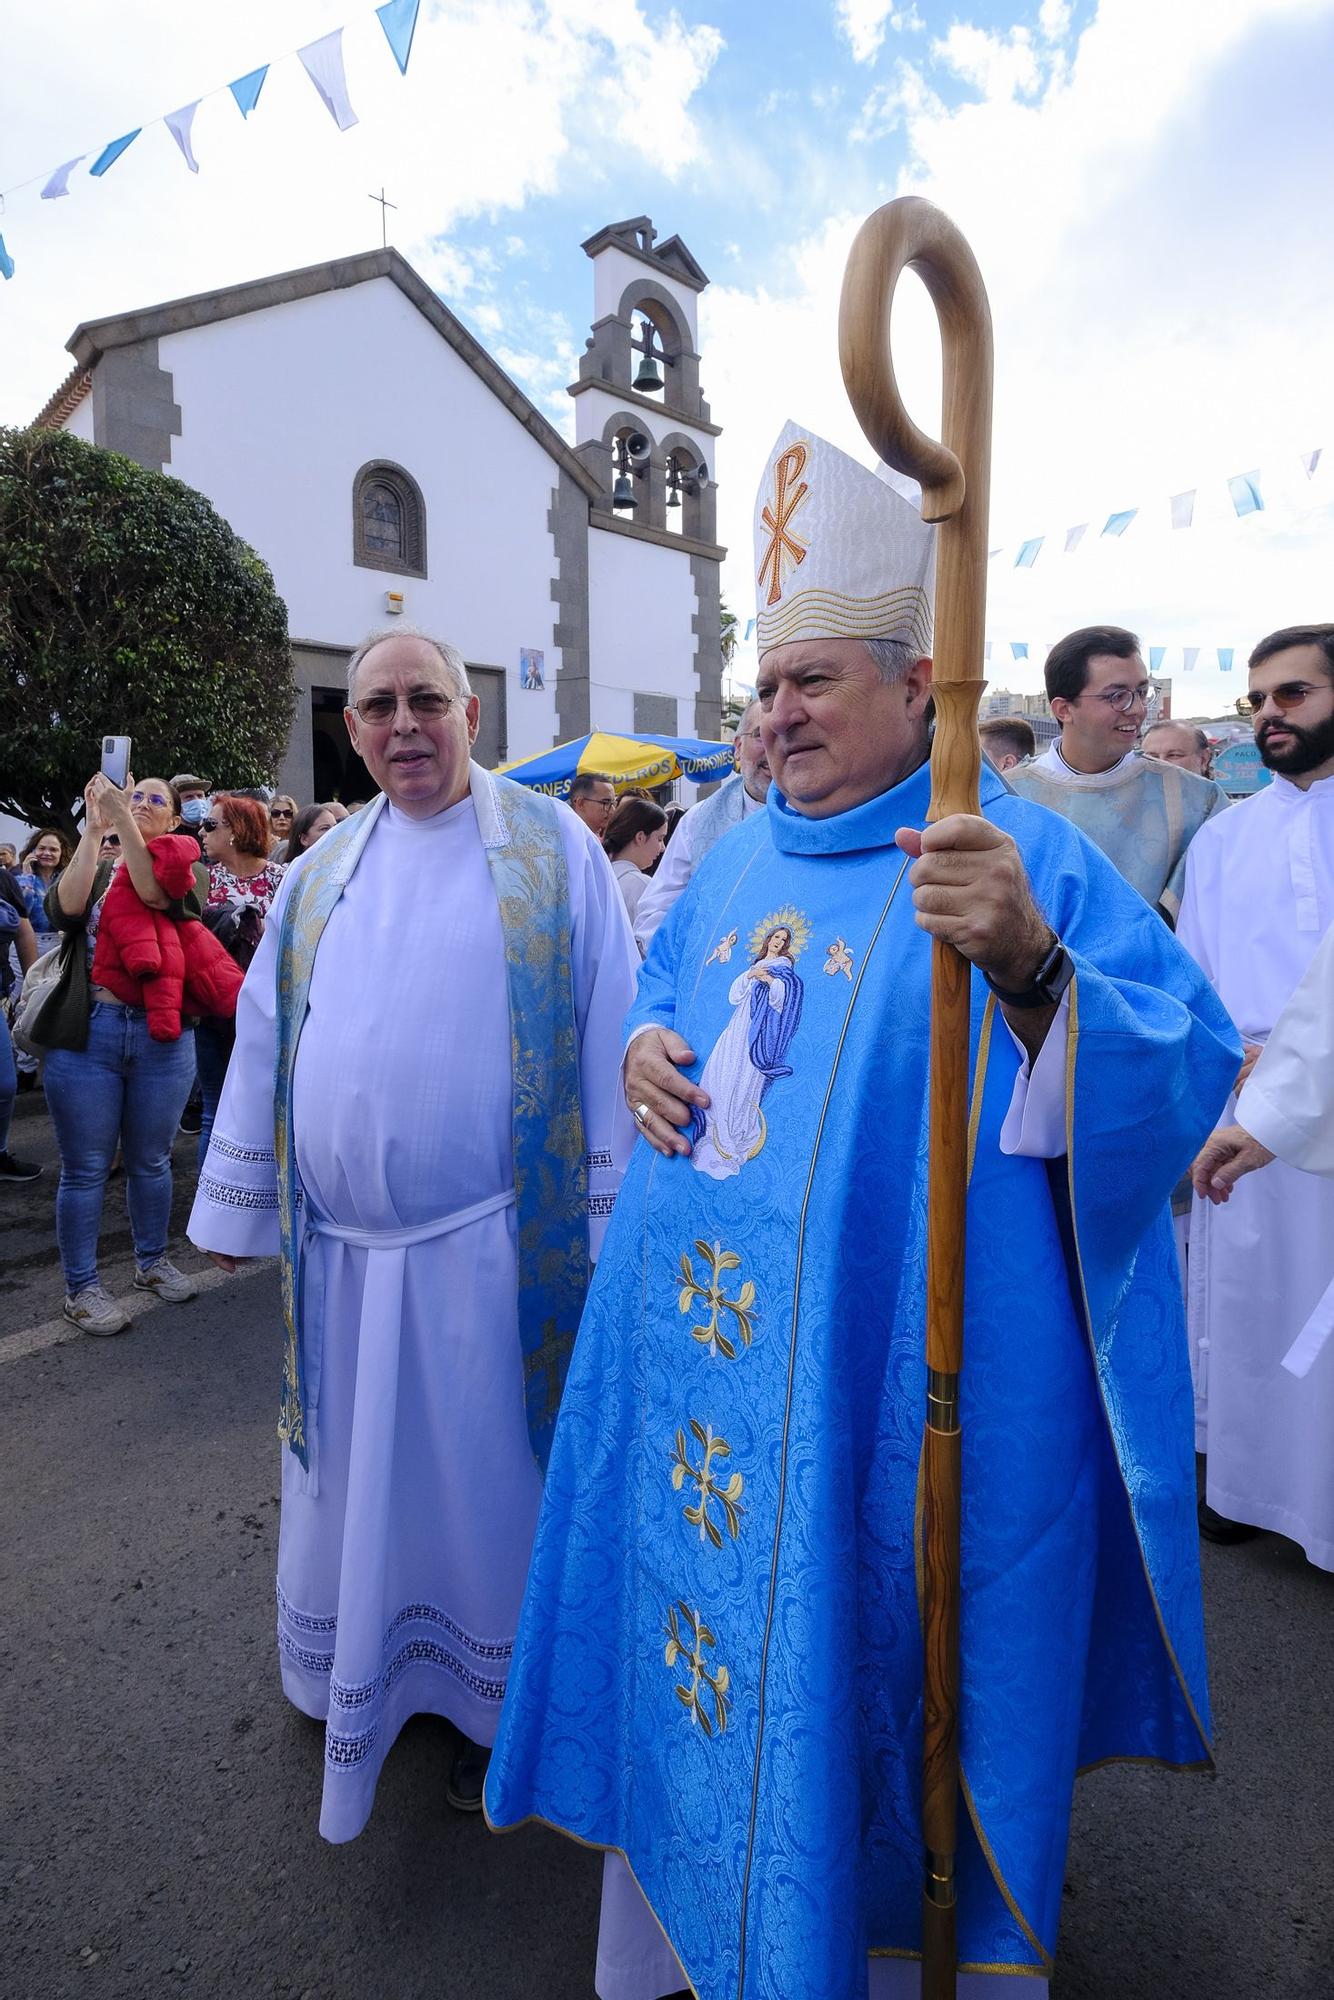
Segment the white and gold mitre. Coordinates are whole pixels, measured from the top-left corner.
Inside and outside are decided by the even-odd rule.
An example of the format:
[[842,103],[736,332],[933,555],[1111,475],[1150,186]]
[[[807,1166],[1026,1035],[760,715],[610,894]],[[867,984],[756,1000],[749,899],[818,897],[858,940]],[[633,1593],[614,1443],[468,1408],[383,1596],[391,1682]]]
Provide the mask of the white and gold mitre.
[[935,529],[922,521],[916,508],[886,481],[822,439],[789,421],[774,444],[760,486],[754,515],[758,654],[794,640],[840,638],[905,640],[927,657],[932,644]]

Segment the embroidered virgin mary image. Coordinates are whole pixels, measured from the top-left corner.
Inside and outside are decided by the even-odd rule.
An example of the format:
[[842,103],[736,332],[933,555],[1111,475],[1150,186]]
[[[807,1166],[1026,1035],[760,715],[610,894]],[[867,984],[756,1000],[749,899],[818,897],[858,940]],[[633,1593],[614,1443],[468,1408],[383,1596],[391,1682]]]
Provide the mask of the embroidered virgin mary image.
[[762,1104],[772,1084],[794,1073],[786,1058],[801,1019],[804,988],[795,963],[810,937],[809,923],[796,909],[783,909],[766,917],[749,938],[750,965],[732,981],[727,998],[734,1011],[706,1063],[699,1082],[711,1101],[706,1111],[696,1110],[690,1131],[693,1167],[715,1179],[732,1178],[761,1151],[768,1133]]

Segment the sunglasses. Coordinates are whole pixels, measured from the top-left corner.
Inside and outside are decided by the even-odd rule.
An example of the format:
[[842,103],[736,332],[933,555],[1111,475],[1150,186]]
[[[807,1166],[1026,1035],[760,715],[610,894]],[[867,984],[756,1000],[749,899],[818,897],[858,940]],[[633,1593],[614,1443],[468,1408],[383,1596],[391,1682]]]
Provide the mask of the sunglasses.
[[114,833],[107,833],[102,836],[101,845],[110,847],[119,848],[121,844],[119,835]]
[[[429,688],[414,690],[406,696],[407,704],[414,718],[432,720],[444,717],[457,698]],[[397,712],[398,696],[382,692],[352,703],[355,712],[364,723],[383,724],[393,719]]]
[[1244,717],[1261,714],[1267,700],[1271,701],[1281,713],[1286,713],[1300,706],[1309,694],[1316,691],[1315,684],[1296,681],[1282,684],[1266,693],[1254,691],[1238,698],[1236,704],[1237,712]]
[[273,807],[270,811],[271,820],[279,818],[289,819],[293,816],[290,809]]
[[225,821],[209,817],[199,821],[200,830],[205,833],[210,833],[226,825]]

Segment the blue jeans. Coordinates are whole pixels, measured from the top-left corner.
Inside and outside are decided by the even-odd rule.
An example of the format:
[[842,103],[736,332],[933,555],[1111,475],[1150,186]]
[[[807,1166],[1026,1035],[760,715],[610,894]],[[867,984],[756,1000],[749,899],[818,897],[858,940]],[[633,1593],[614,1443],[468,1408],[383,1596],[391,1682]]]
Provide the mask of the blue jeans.
[[0,1154],[7,1149],[12,1114],[17,1092],[17,1077],[8,1021],[0,1011]]
[[45,1093],[60,1152],[61,1173],[56,1202],[56,1234],[69,1295],[97,1281],[97,1248],[106,1179],[119,1142],[126,1178],[127,1201],[138,1267],[145,1270],[166,1252],[172,1196],[171,1147],[195,1073],[194,1031],[169,1044],[151,1040],[143,1010],[106,1002],[94,1002],[85,1050],[52,1049],[45,1058]]
[[201,1126],[198,1147],[198,1165],[203,1166],[235,1039],[234,1022],[228,1018],[209,1017],[201,1020],[195,1032],[197,1069],[202,1101]]

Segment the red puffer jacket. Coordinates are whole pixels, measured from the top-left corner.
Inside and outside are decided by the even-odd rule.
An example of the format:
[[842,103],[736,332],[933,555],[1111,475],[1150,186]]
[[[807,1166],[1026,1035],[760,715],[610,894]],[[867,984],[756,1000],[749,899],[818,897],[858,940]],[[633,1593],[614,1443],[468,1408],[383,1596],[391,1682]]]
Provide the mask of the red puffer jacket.
[[[146,1009],[150,1037],[160,1041],[175,1041],[181,1034],[181,1014],[233,1016],[244,974],[204,925],[196,920],[175,921],[165,912],[148,908],[136,892],[126,866],[115,870],[102,906],[92,969],[93,983],[104,987],[123,1002]],[[193,867],[199,848],[192,838],[165,834],[147,842],[155,878],[167,896],[178,901],[194,886]]]

